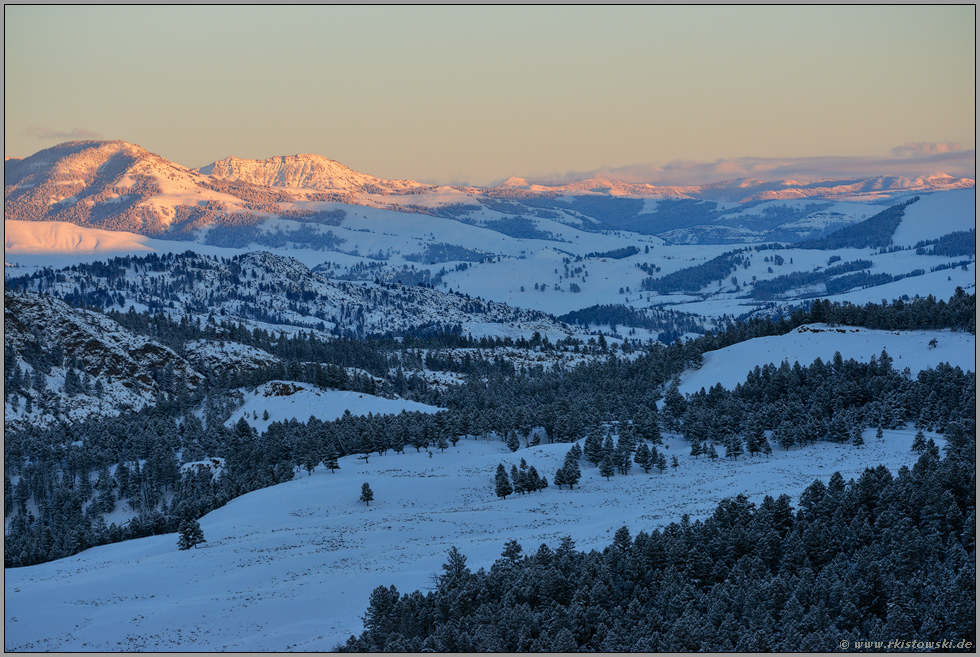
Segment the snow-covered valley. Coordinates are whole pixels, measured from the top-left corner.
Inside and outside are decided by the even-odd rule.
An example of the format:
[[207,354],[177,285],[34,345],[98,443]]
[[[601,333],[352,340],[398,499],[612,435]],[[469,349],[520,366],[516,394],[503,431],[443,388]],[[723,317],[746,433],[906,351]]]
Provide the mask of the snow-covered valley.
[[[468,556],[471,568],[488,567],[512,538],[531,551],[544,542],[554,549],[563,536],[571,536],[579,550],[602,549],[623,524],[635,532],[678,522],[685,513],[694,519],[708,517],[722,498],[744,493],[756,504],[766,495],[789,494],[794,500],[816,477],[825,480],[838,471],[847,479],[859,477],[864,468],[884,464],[893,470],[913,464],[912,430],[887,431],[880,442],[869,429],[864,447],[821,444],[735,461],[691,457],[682,439],[667,439],[664,452],[678,457],[680,467],[662,474],[636,470],[604,480],[595,467],[583,465],[583,480],[572,490],[549,489],[499,500],[493,492],[493,472],[498,463],[515,464],[523,458],[550,479],[570,445],[543,445],[511,453],[502,442],[467,439],[443,452],[413,451],[373,458],[366,464],[347,456],[333,474],[321,467],[313,475],[244,495],[200,520],[207,542],[196,549],[178,552],[176,533],[99,547],[56,562],[5,571],[5,650],[13,651],[329,651],[361,630],[361,618],[374,587],[395,585],[401,593],[428,587],[454,545]],[[357,500],[362,482],[369,482],[376,496],[369,507]]]

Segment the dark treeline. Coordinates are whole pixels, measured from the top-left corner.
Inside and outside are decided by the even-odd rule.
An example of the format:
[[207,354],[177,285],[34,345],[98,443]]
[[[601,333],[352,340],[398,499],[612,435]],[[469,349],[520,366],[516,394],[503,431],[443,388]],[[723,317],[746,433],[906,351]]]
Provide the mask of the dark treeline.
[[945,431],[950,424],[975,412],[976,399],[975,376],[941,362],[935,369],[922,370],[914,380],[893,367],[892,358],[883,350],[879,358],[874,357],[867,363],[841,359],[839,351],[829,363],[817,358],[810,366],[790,365],[785,360],[779,367],[769,364],[757,367],[732,392],[718,385],[689,396],[683,402],[668,393],[668,400],[675,399],[673,406],[665,403],[665,411],[671,411],[667,419],[680,421],[676,427],[692,445],[692,454],[701,453],[701,442],[711,440],[725,446],[728,455],[735,458],[746,450],[754,457],[766,442],[765,430],[772,431],[772,441],[785,449],[821,441],[863,445],[863,429],[870,427],[894,429],[912,420],[923,429]]
[[608,325],[612,333],[617,333],[620,328],[643,328],[660,332],[659,340],[668,344],[687,333],[701,333],[704,328],[704,318],[699,316],[667,309],[638,309],[621,304],[603,304],[572,311],[556,318],[567,323],[584,327]]
[[446,243],[426,243],[423,253],[404,255],[405,260],[427,264],[434,264],[453,261],[476,262],[483,262],[495,256],[490,253]]
[[272,232],[263,232],[258,225],[217,225],[210,228],[204,242],[209,245],[230,248],[243,248],[253,244],[277,248],[286,247],[289,243],[306,248],[318,250],[334,250],[346,241],[329,230],[323,233],[307,224],[293,230],[283,231],[279,228]]
[[668,294],[681,291],[688,292],[696,292],[712,282],[724,280],[740,266],[748,266],[748,260],[745,256],[739,255],[737,251],[722,254],[702,264],[677,271],[658,278],[649,277],[642,280],[641,289],[647,291],[654,291],[660,294]]
[[602,252],[591,252],[585,255],[585,258],[598,258],[621,259],[633,256],[641,252],[637,246],[629,246]]
[[796,272],[776,277],[772,279],[756,281],[753,287],[752,297],[756,299],[771,299],[779,294],[795,288],[811,285],[826,283],[830,277],[872,267],[874,263],[867,260],[857,260],[834,265],[822,271],[806,272]]
[[[916,255],[931,255],[951,257],[976,254],[976,230],[960,231],[947,234],[937,239],[919,242],[915,245]],[[925,248],[932,245],[931,249]]]
[[975,335],[976,305],[976,294],[967,295],[962,288],[957,287],[955,293],[948,301],[938,300],[931,295],[910,300],[899,299],[891,303],[856,305],[848,303],[831,302],[827,299],[817,300],[810,305],[809,312],[804,314],[806,320],[799,323],[824,322],[834,325],[848,325],[883,330],[925,330],[948,329],[967,331]]
[[497,219],[484,221],[482,227],[516,238],[525,239],[536,239],[558,241],[562,241],[552,233],[538,228],[536,224],[526,217],[522,216],[510,216]]
[[976,646],[975,421],[949,435],[952,450],[944,459],[933,445],[911,469],[903,466],[895,477],[885,466],[867,469],[855,482],[834,474],[827,483],[817,480],[804,491],[795,510],[788,496],[766,497],[758,507],[741,496],[722,501],[709,519],[691,522],[687,516],[665,528],[632,536],[627,526],[618,530],[610,546],[580,553],[567,536],[556,548],[544,544],[527,555],[516,541],[510,541],[490,569],[468,569],[465,556],[453,547],[431,591],[400,594],[394,586],[374,589],[365,616],[365,631],[338,648],[345,651],[436,652],[707,651],[730,652],[796,651],[831,652],[840,648],[842,638],[882,642],[879,650],[902,650],[888,641],[949,641],[946,650],[972,650]]
[[828,236],[821,239],[804,241],[797,244],[797,248],[814,249],[826,249],[884,247],[889,246],[892,242],[892,238],[904,215],[905,208],[921,198],[917,196],[891,207],[865,220],[837,231]]

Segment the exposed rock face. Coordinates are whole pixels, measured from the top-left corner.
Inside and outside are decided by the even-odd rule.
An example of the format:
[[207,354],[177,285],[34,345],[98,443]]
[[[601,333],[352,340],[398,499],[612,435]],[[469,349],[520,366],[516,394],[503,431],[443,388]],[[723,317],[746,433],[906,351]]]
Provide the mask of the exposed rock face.
[[[55,421],[54,416],[40,412],[42,408],[50,409],[55,398],[66,416],[81,417],[100,412],[113,412],[125,409],[137,410],[155,402],[158,394],[194,390],[206,380],[190,363],[168,347],[128,331],[112,320],[94,312],[75,308],[57,299],[44,295],[4,292],[4,333],[5,351],[22,355],[16,366],[33,378],[37,369],[44,373],[45,385],[43,391],[32,385],[28,390],[14,391],[5,408],[5,424],[21,421],[43,424]],[[91,389],[73,392],[65,389],[70,370],[89,381]],[[29,396],[36,410],[31,414],[26,413],[23,398]],[[93,388],[101,383],[102,395],[98,396]]]
[[280,359],[260,349],[232,342],[218,342],[206,340],[196,340],[190,342],[186,345],[185,356],[199,371],[218,376],[234,373],[247,373],[281,363]]
[[432,186],[409,180],[385,180],[355,171],[338,162],[318,155],[308,154],[278,156],[262,160],[243,159],[231,157],[220,160],[198,170],[218,180],[238,181],[260,186],[313,189],[319,190],[376,194],[402,194],[431,188]]

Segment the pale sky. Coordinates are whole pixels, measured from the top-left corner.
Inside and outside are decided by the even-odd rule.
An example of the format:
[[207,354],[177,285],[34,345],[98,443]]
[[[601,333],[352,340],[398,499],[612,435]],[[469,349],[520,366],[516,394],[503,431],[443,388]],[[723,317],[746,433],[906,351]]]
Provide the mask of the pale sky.
[[625,171],[662,178],[675,171],[742,172],[745,162],[796,162],[878,167],[880,174],[909,169],[975,176],[975,7],[962,6],[764,7],[260,7],[4,7],[5,156],[24,157],[66,140],[91,138],[128,140],[182,165],[196,167],[232,155],[249,159],[312,152],[380,177],[447,183],[487,184],[512,176],[555,179],[573,172]]

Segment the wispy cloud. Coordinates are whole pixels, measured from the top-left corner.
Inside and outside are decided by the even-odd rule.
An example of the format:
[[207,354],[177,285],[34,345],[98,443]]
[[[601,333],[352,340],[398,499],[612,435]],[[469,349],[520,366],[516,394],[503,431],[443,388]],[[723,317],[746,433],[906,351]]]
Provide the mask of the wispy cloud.
[[906,143],[891,150],[891,154],[896,157],[918,157],[929,156],[939,154],[962,152],[962,144],[953,142],[906,142]]
[[99,132],[77,127],[69,131],[63,131],[45,127],[33,126],[24,131],[25,135],[41,140],[71,141],[76,140],[101,139],[103,135]]
[[639,164],[581,172],[570,172],[553,177],[556,181],[567,182],[602,177],[630,182],[660,185],[695,185],[744,178],[752,178],[766,181],[791,180],[806,182],[834,179],[863,178],[881,176],[923,177],[942,172],[955,177],[975,178],[975,149],[963,150],[958,143],[910,143],[892,149],[892,157],[840,156],[828,156],[793,158],[771,158],[745,157],[722,159],[712,162],[690,161],[675,161],[665,165]]

